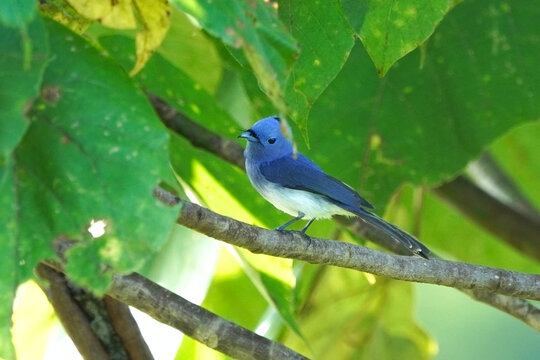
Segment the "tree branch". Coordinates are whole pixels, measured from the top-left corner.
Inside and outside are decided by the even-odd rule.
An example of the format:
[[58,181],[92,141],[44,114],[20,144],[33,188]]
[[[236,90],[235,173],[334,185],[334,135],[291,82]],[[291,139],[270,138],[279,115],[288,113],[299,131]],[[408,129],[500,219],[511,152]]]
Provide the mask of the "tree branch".
[[453,180],[433,190],[435,193],[448,202],[457,208],[482,227],[509,244],[523,253],[540,261],[540,223],[508,206],[488,194],[477,186],[464,176],[459,176]]
[[519,319],[534,329],[540,332],[540,310],[528,302],[521,299],[508,296],[488,293],[483,291],[467,290],[461,290],[475,300],[480,301],[497,309],[501,310],[518,319]]
[[243,154],[243,148],[237,143],[212,132],[187,117],[170,106],[164,101],[158,97],[152,94],[147,94],[155,110],[162,121],[168,128],[189,140],[193,146],[204,149],[214,154],[219,154],[220,157],[242,169],[245,169]]
[[222,318],[207,310],[194,304],[137,274],[126,276],[116,275],[108,292],[109,295],[148,314],[157,320],[178,329],[187,335],[211,348],[237,359],[259,359],[263,360],[284,359],[308,359],[283,345],[260,336],[232,322]]
[[540,221],[540,214],[530,202],[528,198],[523,194],[517,185],[513,180],[501,167],[487,150],[478,159],[470,163],[467,167],[467,172],[475,183],[482,189],[484,189],[489,195],[526,216],[538,222]]
[[111,358],[94,332],[86,315],[74,300],[71,295],[65,279],[64,275],[49,267],[41,263],[36,266],[36,274],[49,283],[49,287],[44,289],[47,296],[68,335],[69,335],[83,358],[87,360],[105,360]]
[[109,296],[104,296],[103,301],[112,325],[116,333],[117,333],[130,360],[152,360],[153,356],[139,329],[139,328],[128,307],[124,303],[120,302]]
[[[105,297],[107,303],[118,302],[132,306],[149,315],[158,321],[177,329],[186,335],[213,349],[235,358],[241,359],[282,360],[288,359],[305,360],[309,359],[297,353],[278,342],[270,340],[244,328],[205,309],[164,288],[139,274],[134,273],[130,275],[114,275],[113,280]],[[84,330],[86,325],[88,332],[80,333],[71,338],[76,341],[80,340],[85,342],[82,348],[75,344],[85,359],[109,359],[108,355],[102,347],[99,353],[101,344],[91,329],[81,309],[77,308],[80,314],[75,311],[63,311],[71,308],[63,303],[58,303],[62,306],[59,316],[73,316],[77,325],[82,324]],[[59,262],[51,260],[45,260],[37,266],[37,271],[41,278],[49,280],[49,274],[53,274],[58,279],[65,282],[63,266]],[[64,259],[63,252],[70,248],[74,243],[66,239],[60,239],[60,247],[56,245],[60,259]],[[134,356],[130,353],[130,359],[151,359],[149,357]],[[71,337],[73,333],[66,329]],[[126,346],[131,350],[135,347]]]
[[483,290],[495,293],[529,299],[540,300],[540,275],[529,274],[457,262],[446,261],[438,259],[426,260],[415,257],[394,255],[353,244],[310,237],[297,232],[283,232],[265,229],[238,221],[218,214],[190,202],[180,200],[182,208],[177,222],[198,232],[233,245],[245,248],[255,253],[263,253],[269,255],[306,261],[317,264],[332,265],[371,273],[396,279],[441,285],[463,289]]
[[[475,300],[480,301],[497,309],[517,318],[538,331],[540,331],[540,310],[528,302],[522,299],[488,292],[475,290],[458,289]],[[337,219],[359,237],[364,237],[371,234],[366,234],[365,230],[354,221],[345,222],[341,219]],[[377,236],[377,234],[372,234],[376,236],[369,238],[371,240],[387,249],[392,250],[402,251],[401,247],[393,249],[394,244],[388,243],[387,239]]]

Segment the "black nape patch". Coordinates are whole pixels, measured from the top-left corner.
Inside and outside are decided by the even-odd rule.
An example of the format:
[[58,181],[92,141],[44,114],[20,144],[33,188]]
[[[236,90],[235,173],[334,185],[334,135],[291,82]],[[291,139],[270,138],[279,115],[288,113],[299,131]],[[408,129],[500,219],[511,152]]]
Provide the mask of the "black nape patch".
[[258,136],[252,129],[251,129],[246,130],[250,133],[250,135],[260,141],[259,137]]
[[277,116],[273,116],[273,118],[279,122],[281,122],[281,119]]

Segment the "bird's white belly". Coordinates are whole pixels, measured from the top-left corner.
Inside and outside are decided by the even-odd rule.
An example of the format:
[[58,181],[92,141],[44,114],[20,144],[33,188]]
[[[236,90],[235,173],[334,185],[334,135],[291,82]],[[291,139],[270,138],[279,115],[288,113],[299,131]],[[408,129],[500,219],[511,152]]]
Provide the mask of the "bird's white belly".
[[299,213],[303,213],[305,219],[322,218],[328,218],[334,215],[353,215],[352,213],[338,206],[331,203],[321,196],[307,191],[286,188],[274,183],[270,182],[264,178],[256,166],[247,161],[246,164],[246,169],[249,178],[252,184],[263,197],[277,208],[282,211],[296,217]]
[[328,218],[335,214],[352,215],[351,213],[345,210],[340,207],[329,202],[320,196],[306,191],[286,188],[268,182],[262,186],[256,186],[263,197],[277,208],[282,211],[296,217],[300,212],[304,214],[306,219],[319,218]]

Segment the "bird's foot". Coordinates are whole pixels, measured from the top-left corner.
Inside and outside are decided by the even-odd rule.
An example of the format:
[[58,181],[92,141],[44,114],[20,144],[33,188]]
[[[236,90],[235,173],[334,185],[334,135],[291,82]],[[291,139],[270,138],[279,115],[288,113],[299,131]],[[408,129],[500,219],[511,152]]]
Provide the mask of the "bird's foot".
[[275,228],[274,230],[282,232],[293,232],[296,230],[290,230],[286,229],[282,226]]

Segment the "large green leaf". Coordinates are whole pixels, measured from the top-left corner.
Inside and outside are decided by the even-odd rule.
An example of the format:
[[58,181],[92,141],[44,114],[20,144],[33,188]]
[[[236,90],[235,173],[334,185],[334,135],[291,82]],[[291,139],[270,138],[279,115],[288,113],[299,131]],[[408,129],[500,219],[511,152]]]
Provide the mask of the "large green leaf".
[[315,101],[339,72],[345,62],[354,43],[353,32],[343,14],[338,0],[313,2],[288,0],[280,2],[280,18],[289,26],[289,30],[301,45],[301,52],[289,78],[286,90],[286,98],[291,110],[290,116],[298,124],[307,140],[307,118],[311,107]]
[[3,275],[3,279],[0,283],[0,299],[2,305],[0,307],[0,357],[4,357],[11,360],[14,356],[10,333],[12,306],[16,288],[20,281],[18,257],[17,240],[18,233],[17,224],[16,193],[13,191],[14,187],[13,165],[10,160],[6,165],[8,171],[4,171],[0,180],[0,208],[3,209],[0,218],[0,225],[3,230],[0,234],[0,244],[2,253],[4,254],[3,259],[0,263],[0,270]]
[[[162,245],[169,231],[177,210],[167,208],[152,197],[152,190],[168,171],[167,154],[167,133],[153,112],[144,95],[119,67],[77,35],[54,23],[46,23],[50,35],[52,60],[44,75],[41,100],[35,102],[31,114],[32,124],[16,150],[12,162],[14,171],[11,175],[12,188],[6,195],[15,199],[16,217],[14,239],[16,245],[19,281],[31,276],[34,266],[44,257],[53,257],[51,241],[60,236],[67,236],[79,242],[67,255],[68,262],[66,269],[71,279],[100,293],[105,291],[112,272],[128,272],[140,267],[149,256]],[[105,236],[93,239],[87,231],[92,219],[105,221]]]
[[277,11],[268,3],[258,0],[250,1],[246,0],[231,2],[227,2],[203,0],[199,1],[173,0],[172,3],[195,18],[208,32],[234,48],[241,48],[259,81],[262,88],[280,112],[287,113],[287,106],[284,100],[284,91],[287,78],[298,51],[296,43],[292,37],[286,32],[284,27],[277,17]]
[[366,49],[375,65],[380,76],[384,76],[395,62],[422,44],[434,31],[436,27],[456,1],[452,0],[410,0],[406,1],[384,0],[372,0],[366,1],[343,0],[343,6],[346,14],[362,41]]
[[26,112],[30,107],[32,99],[38,95],[42,75],[47,62],[48,50],[47,33],[39,17],[29,24],[25,32],[18,29],[11,29],[0,25],[0,51],[2,55],[0,59],[0,172],[5,165],[6,158],[20,140],[29,125],[29,121],[26,117]]
[[[540,8],[524,3],[515,3],[510,10],[505,2],[492,2],[487,9],[482,2],[472,0],[459,6],[444,20],[428,43],[424,56],[417,51],[407,56],[383,79],[379,79],[371,68],[370,60],[363,48],[356,46],[340,74],[312,108],[310,122],[310,135],[313,151],[307,154],[319,163],[325,170],[361,190],[368,200],[380,207],[386,204],[390,195],[400,183],[406,182],[434,184],[453,175],[480,153],[481,149],[515,125],[540,118],[540,110],[536,100],[540,92],[540,74],[536,68],[536,59],[540,56],[535,27],[531,25],[540,13]],[[522,19],[518,25],[512,20],[514,16]]]
[[[47,62],[48,50],[47,33],[40,19],[36,19],[27,26],[25,33],[18,29],[10,29],[0,25],[0,50],[2,54],[0,58],[0,206],[1,210],[0,223],[0,246],[5,258],[0,263],[0,273],[4,274],[4,281],[0,282],[0,352],[0,356],[13,357],[9,332],[11,321],[11,306],[20,277],[18,271],[18,253],[16,241],[18,234],[18,216],[17,199],[18,195],[15,190],[15,182],[14,163],[11,157],[12,152],[24,134],[30,123],[26,113],[34,98],[38,94],[43,72]],[[25,50],[24,46],[30,46],[31,51]]]

